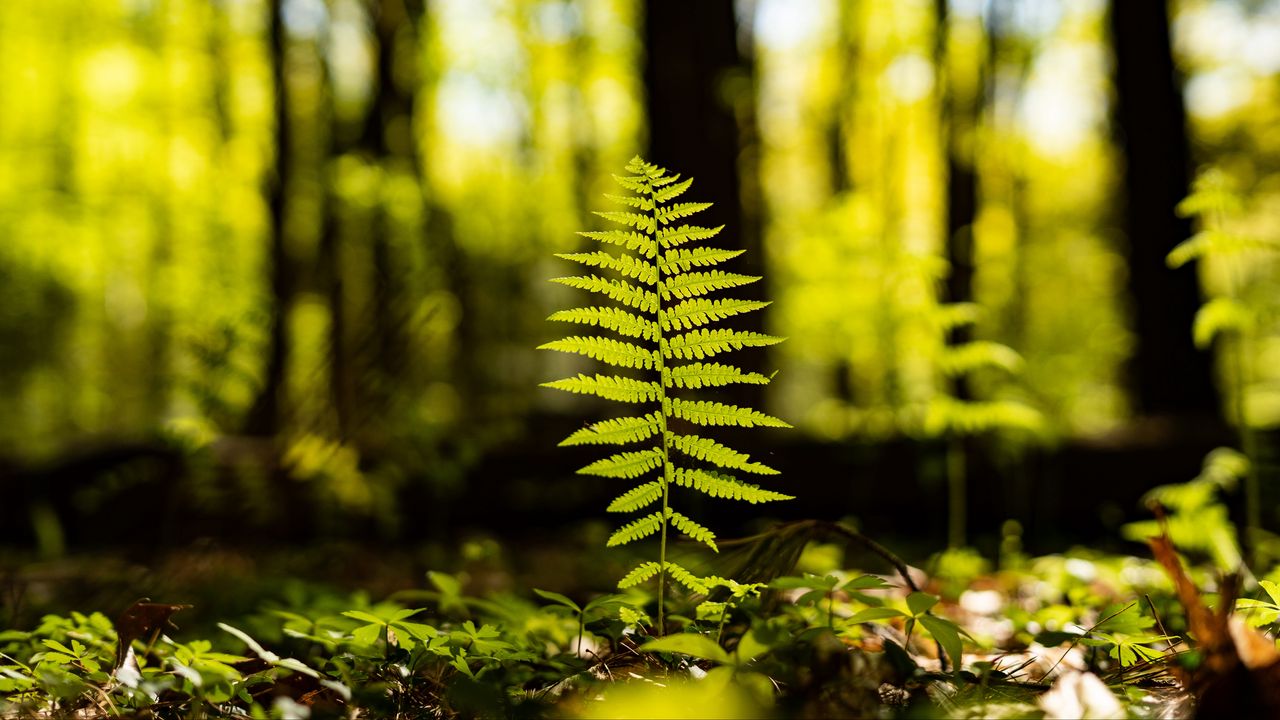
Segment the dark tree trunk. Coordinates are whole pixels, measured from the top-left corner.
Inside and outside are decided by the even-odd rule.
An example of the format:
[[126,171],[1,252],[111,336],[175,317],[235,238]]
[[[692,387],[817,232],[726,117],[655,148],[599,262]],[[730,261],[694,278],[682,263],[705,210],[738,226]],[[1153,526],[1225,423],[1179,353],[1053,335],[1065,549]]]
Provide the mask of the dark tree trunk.
[[1137,345],[1127,372],[1137,411],[1145,415],[1217,417],[1220,409],[1213,384],[1211,358],[1193,347],[1191,329],[1200,298],[1195,271],[1191,266],[1171,271],[1165,264],[1165,254],[1190,234],[1190,222],[1175,215],[1175,206],[1188,192],[1188,152],[1183,101],[1170,46],[1167,0],[1114,0],[1110,20],[1115,60],[1115,127],[1124,157],[1123,186],[1125,194],[1122,221],[1128,239],[1129,283]]
[[[973,136],[977,131],[982,109],[982,96],[980,92],[961,95],[955,91],[955,85],[947,79],[941,83],[940,105],[943,116],[943,149],[946,160],[946,202],[945,253],[950,269],[944,289],[944,300],[949,303],[973,302],[974,251],[973,227],[978,207],[978,183]],[[935,0],[936,28],[935,63],[944,77],[958,70],[949,66],[947,43],[949,35],[949,21],[948,0]],[[949,339],[950,344],[962,344],[972,339],[971,327],[961,325],[953,330]],[[953,380],[953,392],[959,399],[971,399],[971,394],[965,378],[960,377]],[[979,77],[970,87],[981,88],[983,78]],[[980,65],[972,71],[983,75],[985,69]]]
[[[385,178],[395,172],[408,170],[416,174],[419,166],[418,147],[413,128],[414,98],[417,73],[405,73],[404,69],[416,67],[419,24],[425,8],[420,0],[371,0],[370,11],[376,44],[376,90],[366,117],[361,142],[362,149],[376,163],[383,166]],[[406,350],[403,264],[395,257],[391,234],[396,231],[389,211],[379,203],[370,227],[373,266],[372,349],[375,354],[371,367],[378,377],[374,401],[376,407],[385,407],[394,380],[403,369]]]
[[283,17],[283,0],[273,0],[270,5],[268,39],[273,81],[275,129],[274,133],[275,167],[267,189],[270,218],[270,241],[268,263],[269,292],[267,361],[262,386],[247,418],[245,429],[246,434],[264,436],[275,435],[281,429],[289,349],[287,324],[293,293],[292,273],[285,240],[287,203],[290,188],[292,157],[290,116],[287,77],[287,33]]
[[[758,193],[751,162],[754,157],[754,93],[751,61],[740,48],[740,33],[733,0],[650,0],[644,4],[644,35],[647,52],[644,70],[649,128],[649,161],[696,180],[687,196],[690,200],[714,202],[714,207],[693,219],[703,225],[726,225],[715,245],[746,250],[730,271],[762,276],[765,263],[758,214]],[[734,324],[742,330],[762,331],[763,313],[750,313]],[[734,297],[764,299],[763,281],[735,290]],[[759,403],[759,386],[741,386],[734,391],[742,402]],[[735,360],[749,370],[761,368],[761,352],[745,353]]]

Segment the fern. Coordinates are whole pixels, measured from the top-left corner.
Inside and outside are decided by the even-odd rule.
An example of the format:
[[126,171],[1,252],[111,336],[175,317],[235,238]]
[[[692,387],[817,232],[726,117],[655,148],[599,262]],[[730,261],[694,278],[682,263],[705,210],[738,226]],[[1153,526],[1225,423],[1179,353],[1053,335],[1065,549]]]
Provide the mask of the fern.
[[676,397],[675,392],[740,384],[767,385],[772,377],[720,362],[703,362],[741,349],[772,346],[783,339],[767,334],[706,326],[765,308],[769,302],[708,296],[757,282],[760,277],[729,272],[717,267],[738,257],[744,251],[697,245],[718,235],[724,228],[679,223],[711,207],[708,202],[672,202],[691,188],[692,179],[683,179],[636,157],[627,166],[628,175],[614,177],[627,194],[606,196],[628,209],[594,213],[624,228],[579,233],[610,248],[556,256],[618,277],[589,275],[555,278],[553,282],[604,296],[621,306],[587,306],[555,312],[548,320],[596,327],[623,337],[572,336],[544,344],[539,348],[579,355],[640,375],[580,375],[542,384],[552,388],[618,402],[651,405],[651,412],[597,422],[572,433],[560,445],[629,445],[659,439],[657,446],[619,452],[580,468],[579,473],[638,482],[608,504],[610,513],[646,513],[616,529],[606,544],[612,547],[659,535],[658,560],[643,562],[621,578],[620,589],[658,578],[658,629],[663,627],[665,586],[668,578],[694,592],[707,592],[708,582],[666,558],[668,531],[676,531],[718,552],[713,531],[672,508],[672,486],[715,497],[759,504],[791,497],[744,482],[726,473],[775,475],[778,471],[710,438],[671,430],[673,420],[699,426],[790,427],[786,422],[748,407]]

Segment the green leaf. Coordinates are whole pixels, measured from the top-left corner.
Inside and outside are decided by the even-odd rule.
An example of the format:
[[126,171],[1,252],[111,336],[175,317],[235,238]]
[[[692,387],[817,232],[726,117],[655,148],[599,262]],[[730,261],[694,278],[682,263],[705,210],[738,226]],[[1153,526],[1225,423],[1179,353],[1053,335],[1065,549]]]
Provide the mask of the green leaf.
[[946,619],[931,615],[917,613],[917,618],[919,622],[934,638],[942,646],[948,657],[953,672],[958,672],[961,666],[963,647],[961,636],[962,630],[954,623]]
[[355,628],[352,632],[352,637],[358,644],[365,645],[373,645],[377,642],[386,626],[382,624],[370,624]]
[[828,592],[836,587],[838,580],[834,575],[828,575],[821,577],[811,574],[806,574],[802,577],[788,576],[778,577],[769,583],[769,587],[776,589],[791,590],[797,589],[818,590]]
[[1274,604],[1280,607],[1280,585],[1274,582],[1266,580],[1262,580],[1258,583],[1265,591],[1271,599]]
[[861,575],[847,582],[841,586],[841,589],[848,591],[853,591],[871,589],[881,589],[892,588],[893,586],[881,578],[873,575]]
[[723,664],[731,664],[731,658],[719,645],[709,638],[701,635],[689,633],[681,633],[667,636],[647,643],[639,648],[643,652],[655,652],[678,653]]
[[580,614],[583,610],[579,605],[565,595],[558,593],[534,588],[533,592],[544,599],[562,605],[571,609]]
[[779,419],[749,408],[708,401],[690,401],[677,398],[668,398],[669,414],[695,424],[707,426],[728,426],[753,427],[757,426],[790,428],[791,425]]
[[857,624],[873,622],[898,617],[906,617],[906,614],[896,609],[885,607],[872,607],[860,610],[847,619],[847,622],[851,624]]
[[655,412],[641,417],[628,417],[606,420],[595,423],[586,428],[576,431],[559,444],[562,446],[571,446],[587,444],[608,444],[619,445],[642,441],[657,434],[661,428],[660,414]]
[[386,625],[388,621],[375,615],[363,611],[355,610],[350,611],[345,611],[341,613],[344,616],[380,626]]
[[924,614],[939,602],[939,597],[922,592],[913,592],[906,598],[906,602],[910,610],[912,615],[918,617]]
[[660,448],[653,448],[640,451],[623,452],[594,462],[578,470],[580,474],[631,479],[639,477],[660,466],[663,462],[664,454]]
[[656,351],[636,344],[600,337],[572,336],[538,346],[538,349],[580,354],[601,362],[620,367],[639,369],[654,369],[659,359]]

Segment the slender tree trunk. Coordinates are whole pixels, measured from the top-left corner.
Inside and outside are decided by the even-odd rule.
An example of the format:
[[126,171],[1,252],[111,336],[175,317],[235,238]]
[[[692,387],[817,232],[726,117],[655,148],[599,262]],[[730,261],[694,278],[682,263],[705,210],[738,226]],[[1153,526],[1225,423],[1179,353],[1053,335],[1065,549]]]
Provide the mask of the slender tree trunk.
[[[415,67],[419,24],[425,9],[423,2],[412,0],[371,0],[370,11],[376,44],[376,91],[367,114],[361,140],[362,150],[381,166],[385,178],[396,172],[409,171],[418,177],[419,167],[418,148],[413,125],[416,73],[404,73],[406,67]],[[374,277],[372,329],[374,356],[373,368],[379,376],[376,405],[385,406],[391,381],[403,370],[406,351],[403,271],[393,249],[394,222],[388,209],[379,203],[370,227]]]
[[[946,161],[946,194],[945,255],[951,269],[944,288],[944,300],[949,303],[973,302],[973,281],[975,260],[973,227],[978,207],[978,184],[975,148],[982,107],[981,91],[984,69],[981,64],[974,68],[956,68],[948,52],[950,17],[947,0],[935,0],[937,31],[935,61],[943,81],[940,86],[939,104],[943,119],[942,145]],[[953,81],[956,72],[974,72],[979,76],[975,82],[964,84],[976,90],[962,95]],[[961,326],[952,330],[950,344],[961,344],[972,339],[971,327]],[[958,399],[971,399],[971,392],[965,379],[961,377],[954,380],[953,391]]]
[[[746,249],[734,271],[763,276],[764,258],[758,213],[745,207],[744,199],[756,203],[759,195],[754,182],[744,183],[744,174],[754,174],[749,166],[754,154],[743,146],[755,140],[753,68],[742,50],[734,0],[650,0],[644,4],[644,34],[647,51],[644,70],[649,128],[649,161],[696,180],[688,198],[715,203],[703,216],[706,224],[727,226],[717,239],[717,246]],[[758,403],[761,396],[759,386],[742,386],[734,389],[738,399],[749,404]],[[765,290],[760,282],[735,291],[735,296],[750,299],[763,299]],[[736,326],[747,330],[762,331],[763,314],[750,313]],[[740,361],[746,370],[762,368],[761,353],[744,353]]]
[[292,273],[285,239],[287,204],[291,181],[292,152],[287,73],[287,33],[283,17],[283,0],[273,0],[270,4],[268,39],[274,94],[274,122],[275,168],[267,189],[270,218],[270,242],[268,260],[269,289],[267,362],[262,386],[248,416],[245,429],[247,434],[265,436],[275,435],[282,427],[286,388],[286,373],[289,356],[288,319],[293,297]]
[[1142,414],[1218,418],[1219,406],[1213,383],[1210,357],[1193,346],[1191,328],[1199,303],[1198,279],[1192,266],[1170,271],[1164,257],[1176,244],[1190,236],[1190,221],[1176,217],[1175,206],[1188,192],[1188,149],[1183,101],[1170,46],[1167,0],[1113,0],[1110,17],[1111,37],[1115,55],[1115,127],[1124,157],[1122,222],[1128,239],[1129,287],[1137,345],[1127,371],[1137,411]]

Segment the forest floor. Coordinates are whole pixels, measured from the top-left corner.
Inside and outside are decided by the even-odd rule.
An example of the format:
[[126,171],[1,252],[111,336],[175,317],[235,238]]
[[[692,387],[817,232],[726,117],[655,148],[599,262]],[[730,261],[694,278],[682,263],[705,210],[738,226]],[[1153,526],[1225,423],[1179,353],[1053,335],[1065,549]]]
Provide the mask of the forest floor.
[[4,582],[5,631],[0,632],[0,717],[969,717],[1183,717],[1200,712],[1273,713],[1280,689],[1280,660],[1274,639],[1280,612],[1279,578],[1246,580],[1248,590],[1233,603],[1240,582],[1202,567],[1184,571],[1169,545],[1154,545],[1157,558],[1099,553],[1086,549],[1030,558],[1007,546],[998,566],[965,549],[945,552],[921,564],[896,568],[873,553],[793,523],[729,549],[715,563],[680,549],[674,559],[700,573],[733,566],[734,577],[703,576],[690,587],[669,587],[660,633],[653,589],[604,593],[626,559],[571,543],[508,546],[484,537],[450,546],[394,550],[339,544],[261,551],[205,544],[166,551],[151,559],[120,553],[74,556],[42,563],[7,558]]

